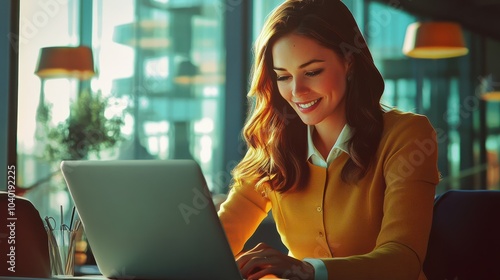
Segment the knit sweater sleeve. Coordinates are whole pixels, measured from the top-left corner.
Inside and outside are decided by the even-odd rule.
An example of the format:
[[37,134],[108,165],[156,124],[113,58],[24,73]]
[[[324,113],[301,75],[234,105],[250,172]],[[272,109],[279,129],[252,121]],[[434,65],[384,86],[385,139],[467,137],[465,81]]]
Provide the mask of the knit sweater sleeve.
[[222,205],[218,213],[230,245],[234,255],[236,255],[241,252],[246,242],[254,232],[270,210],[271,205],[266,196],[256,191],[254,186],[255,185],[248,181],[242,184],[233,186],[230,191],[226,200]]

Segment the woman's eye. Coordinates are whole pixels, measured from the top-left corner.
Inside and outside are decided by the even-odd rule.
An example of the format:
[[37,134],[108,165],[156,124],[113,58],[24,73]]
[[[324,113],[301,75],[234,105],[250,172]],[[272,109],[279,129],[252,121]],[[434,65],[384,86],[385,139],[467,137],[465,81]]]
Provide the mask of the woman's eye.
[[323,69],[320,69],[318,70],[306,72],[306,76],[311,77],[317,76],[318,75],[323,72]]
[[283,76],[277,75],[276,78],[277,81],[284,81],[288,79],[290,77],[288,76]]

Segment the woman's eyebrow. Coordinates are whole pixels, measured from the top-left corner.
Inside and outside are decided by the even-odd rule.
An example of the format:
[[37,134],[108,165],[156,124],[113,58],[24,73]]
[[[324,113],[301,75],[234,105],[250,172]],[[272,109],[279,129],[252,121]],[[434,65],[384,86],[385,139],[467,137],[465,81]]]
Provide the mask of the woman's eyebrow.
[[[300,65],[299,68],[300,69],[304,68],[310,65],[311,64],[315,63],[326,62],[323,60],[317,59],[313,59],[309,61]],[[273,67],[274,70],[285,71],[287,70],[284,68],[277,67]]]

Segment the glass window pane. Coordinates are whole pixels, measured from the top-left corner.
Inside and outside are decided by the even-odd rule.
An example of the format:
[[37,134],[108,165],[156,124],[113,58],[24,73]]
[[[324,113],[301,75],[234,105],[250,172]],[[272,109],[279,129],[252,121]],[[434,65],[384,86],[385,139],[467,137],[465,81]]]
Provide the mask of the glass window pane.
[[[100,94],[105,100],[104,118],[119,117],[123,122],[120,131],[123,138],[117,145],[94,152],[83,153],[83,159],[160,159],[191,158],[199,163],[206,177],[209,188],[216,193],[228,187],[217,181],[217,171],[222,169],[223,142],[224,88],[225,77],[224,18],[217,10],[216,1],[92,0],[92,9],[80,10],[80,5],[89,3],[76,0],[60,1],[22,0],[21,4],[19,82],[18,157],[18,182],[21,190],[31,187],[25,194],[35,205],[42,216],[57,216],[62,205],[69,212],[72,204],[63,179],[59,172],[59,163],[62,158],[47,158],[44,153],[49,142],[49,130],[61,127],[59,134],[69,135],[69,130],[64,126],[69,117],[75,112],[72,106],[83,100],[82,95],[89,91],[93,99]],[[97,75],[89,81],[82,81],[69,77],[43,79],[43,87],[40,78],[34,74],[41,48],[55,46],[77,46],[82,40],[83,34],[91,34],[91,43]],[[84,142],[92,142],[110,130],[84,135]],[[49,112],[50,118],[44,125],[40,125],[41,112]],[[57,139],[50,138],[56,149],[64,150],[65,145]],[[91,24],[79,27],[80,17]]]
[[42,216],[55,216],[60,210],[61,205],[67,210],[70,206],[70,200],[61,177],[57,173],[59,163],[47,161],[44,156],[47,132],[42,125],[40,106],[44,104],[49,108],[50,117],[48,124],[54,127],[65,120],[69,116],[70,100],[76,96],[77,84],[73,80],[66,78],[58,78],[46,79],[42,87],[42,79],[35,74],[40,51],[42,47],[75,45],[77,38],[75,20],[76,9],[75,1],[50,1],[22,0],[20,4],[19,75],[17,149],[18,159],[17,174],[18,191],[23,191],[23,189],[32,188],[25,196],[32,201]]
[[202,167],[210,188],[215,192],[226,186],[218,186],[213,180],[216,171],[222,164],[222,130],[221,121],[224,98],[224,72],[223,18],[217,13],[213,1],[201,1],[105,0],[95,0],[94,19],[97,23],[95,29],[103,32],[94,32],[94,47],[99,58],[100,75],[96,87],[105,95],[113,97],[118,104],[124,104],[126,109],[122,111],[125,122],[122,130],[125,139],[118,149],[117,159],[145,159],[150,158],[161,159],[186,158],[195,159]]

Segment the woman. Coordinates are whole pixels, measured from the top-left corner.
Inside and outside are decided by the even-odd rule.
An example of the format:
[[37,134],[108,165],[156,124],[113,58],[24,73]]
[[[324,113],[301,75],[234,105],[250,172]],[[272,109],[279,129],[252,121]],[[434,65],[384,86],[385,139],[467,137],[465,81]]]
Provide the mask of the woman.
[[[221,206],[219,215],[243,276],[255,280],[268,274],[291,279],[426,279],[422,270],[432,218],[433,199],[438,181],[436,135],[428,120],[424,116],[392,110],[384,111],[379,103],[385,84],[374,64],[369,50],[352,15],[342,2],[333,0],[289,0],[280,5],[270,14],[255,45],[255,61],[249,98],[255,101],[243,131],[248,147],[246,155],[233,171],[234,182],[227,199]],[[249,251],[242,252],[243,245],[271,209],[280,235],[290,254],[285,255],[265,244],[260,244]]]

